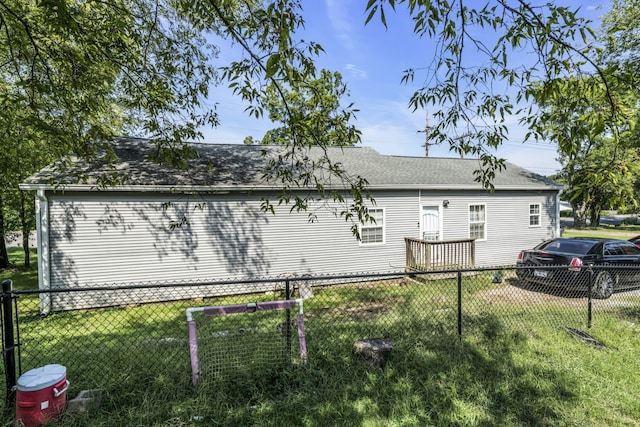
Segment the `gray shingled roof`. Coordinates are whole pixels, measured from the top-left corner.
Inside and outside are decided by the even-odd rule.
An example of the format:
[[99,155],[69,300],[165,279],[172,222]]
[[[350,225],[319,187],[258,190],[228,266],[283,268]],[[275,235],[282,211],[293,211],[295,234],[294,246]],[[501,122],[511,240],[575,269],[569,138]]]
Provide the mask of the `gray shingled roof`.
[[[120,138],[116,140],[116,152],[120,160],[110,166],[105,162],[98,162],[90,165],[81,160],[73,162],[72,167],[62,172],[48,167],[26,179],[21,187],[30,189],[53,188],[54,183],[62,183],[66,190],[86,190],[96,186],[99,177],[112,172],[128,177],[126,186],[108,188],[104,190],[158,190],[167,189],[228,190],[232,188],[254,189],[275,187],[264,180],[264,171],[270,159],[277,159],[283,147],[197,143],[193,145],[200,154],[199,158],[189,161],[187,169],[177,170],[165,165],[160,165],[146,158],[153,148],[146,139]],[[404,189],[409,188],[432,189],[482,189],[480,184],[475,181],[473,171],[481,168],[478,159],[410,157],[382,155],[369,147],[329,147],[327,153],[332,162],[339,162],[349,175],[366,177],[370,189]],[[507,164],[507,169],[497,173],[493,183],[496,189],[561,189],[560,184],[512,164]],[[320,149],[313,149],[304,155],[310,159],[318,159],[321,153]]]

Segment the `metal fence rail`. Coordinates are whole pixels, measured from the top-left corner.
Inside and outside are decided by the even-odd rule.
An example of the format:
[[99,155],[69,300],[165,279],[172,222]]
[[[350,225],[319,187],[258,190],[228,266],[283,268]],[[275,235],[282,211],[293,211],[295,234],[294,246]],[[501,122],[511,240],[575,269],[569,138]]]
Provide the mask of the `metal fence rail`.
[[[592,290],[601,270],[597,267],[583,271],[582,282],[543,283],[546,279],[567,269],[549,267],[546,274],[508,268],[447,271],[308,277],[292,277],[204,283],[154,283],[132,286],[108,286],[83,289],[36,291],[4,291],[3,328],[15,332],[19,352],[13,350],[8,333],[3,333],[7,407],[11,405],[11,382],[24,371],[51,363],[65,365],[70,382],[69,397],[83,390],[100,388],[108,396],[128,396],[134,400],[168,384],[179,393],[188,393],[193,389],[186,312],[187,308],[263,302],[303,298],[308,368],[322,369],[351,355],[355,342],[364,338],[386,338],[393,342],[394,355],[412,351],[427,340],[449,337],[465,340],[489,340],[501,334],[539,334],[551,328],[567,328],[586,331],[603,320],[624,321],[635,318],[640,307],[640,291],[630,288],[603,299],[594,299]],[[633,269],[607,270],[618,281],[640,272]],[[223,331],[238,331],[247,326],[226,323]],[[7,311],[16,297],[17,322]],[[72,308],[77,307],[95,307],[98,300],[105,306],[98,308]],[[115,398],[105,400],[105,410],[110,411],[109,402]],[[262,372],[253,372],[253,379],[259,378]],[[62,301],[66,304],[54,305],[50,301]],[[296,328],[286,328],[290,333],[297,333]],[[11,354],[20,356],[11,362]]]

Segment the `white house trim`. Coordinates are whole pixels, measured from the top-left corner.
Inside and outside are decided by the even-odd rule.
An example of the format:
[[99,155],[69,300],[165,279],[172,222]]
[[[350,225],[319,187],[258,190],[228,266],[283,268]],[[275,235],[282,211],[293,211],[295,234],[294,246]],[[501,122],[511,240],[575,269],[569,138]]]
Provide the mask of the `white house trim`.
[[[35,202],[36,208],[36,236],[38,255],[38,262],[39,264],[38,273],[39,289],[50,289],[50,275],[51,271],[50,267],[49,232],[49,206],[45,190],[39,189],[36,193],[36,198]],[[50,296],[47,294],[40,294],[40,299],[41,309],[44,314],[50,312]]]

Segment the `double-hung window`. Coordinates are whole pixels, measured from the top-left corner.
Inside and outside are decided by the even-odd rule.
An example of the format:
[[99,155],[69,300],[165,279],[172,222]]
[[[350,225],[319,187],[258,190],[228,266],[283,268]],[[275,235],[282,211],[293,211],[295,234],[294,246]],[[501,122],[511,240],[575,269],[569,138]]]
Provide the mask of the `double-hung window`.
[[530,204],[529,207],[529,226],[532,227],[537,227],[541,225],[541,213],[540,204]]
[[486,205],[482,204],[478,204],[476,205],[469,205],[469,238],[477,240],[486,240]]
[[384,212],[384,208],[371,208],[367,210],[369,214],[375,221],[367,222],[360,225],[360,230],[361,244],[379,244],[384,243],[385,227]]

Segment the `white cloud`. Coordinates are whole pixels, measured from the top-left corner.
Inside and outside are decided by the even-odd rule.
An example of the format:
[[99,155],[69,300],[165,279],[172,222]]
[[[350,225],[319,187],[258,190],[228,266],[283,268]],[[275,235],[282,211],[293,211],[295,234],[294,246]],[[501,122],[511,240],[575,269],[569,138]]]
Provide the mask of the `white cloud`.
[[325,0],[328,18],[336,36],[342,44],[344,48],[351,50],[354,49],[354,43],[353,38],[354,30],[352,24],[353,20],[349,13],[348,6],[349,2],[344,0]]
[[348,72],[350,76],[356,79],[366,79],[368,75],[366,71],[359,68],[354,64],[346,64],[343,68]]

